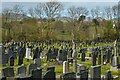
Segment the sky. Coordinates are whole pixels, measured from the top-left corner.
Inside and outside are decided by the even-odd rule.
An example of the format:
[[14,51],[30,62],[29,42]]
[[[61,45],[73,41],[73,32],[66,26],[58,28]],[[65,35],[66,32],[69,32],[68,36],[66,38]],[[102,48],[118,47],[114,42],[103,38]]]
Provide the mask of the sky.
[[[64,9],[68,9],[67,8],[74,5],[75,6],[80,6],[87,7],[88,10],[90,10],[96,7],[97,6],[99,6],[101,10],[103,7],[110,6],[112,6],[116,4],[118,4],[116,3],[120,0],[110,0],[107,2],[103,2],[107,0],[102,1],[104,0],[97,0],[100,2],[95,2],[97,1],[93,2],[95,1],[93,0],[90,2],[90,0],[89,1],[87,0],[87,2],[81,2],[83,1],[75,2],[68,2],[66,1],[68,0],[64,0],[67,2],[63,2],[61,3],[64,5]],[[16,1],[16,2],[13,0],[14,1],[10,0],[10,2],[7,1],[9,0],[6,0],[1,3],[3,5],[0,5],[0,6],[2,9],[7,7],[11,8],[9,7],[12,7],[17,4],[22,5],[24,10],[26,11],[29,9],[27,8],[33,7],[37,6],[35,5],[39,3],[40,2],[36,2],[31,0],[28,2],[29,1],[23,2],[17,2],[17,0]],[[0,10],[0,14],[2,12],[1,8]],[[66,15],[68,14],[63,14]],[[22,0],[18,0],[20,1]]]
[[[56,0],[54,1],[66,2],[118,2],[120,0]],[[47,2],[45,1],[49,2],[47,1],[52,1],[54,0],[0,0],[3,2]]]

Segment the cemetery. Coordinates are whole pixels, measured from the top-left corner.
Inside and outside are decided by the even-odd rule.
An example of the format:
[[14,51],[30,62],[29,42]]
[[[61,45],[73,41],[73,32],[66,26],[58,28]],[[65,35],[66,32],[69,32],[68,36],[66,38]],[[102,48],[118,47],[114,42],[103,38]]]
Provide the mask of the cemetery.
[[81,2],[75,2],[71,3],[67,2],[58,2],[53,0],[48,2],[41,3],[35,2],[36,3],[28,2],[3,2],[2,7],[2,13],[1,11],[2,17],[0,15],[0,21],[2,24],[0,28],[0,33],[3,35],[0,35],[0,80],[120,80],[120,13],[120,2],[102,3],[84,3],[88,5],[86,6]]
[[[86,45],[82,45],[82,48],[79,48],[79,44],[77,43],[78,44],[75,43],[73,47],[71,42],[59,41],[41,41],[39,42],[8,42],[1,44],[2,56],[2,64],[0,68],[1,70],[1,75],[2,79],[7,78],[23,79],[28,79],[44,80],[69,80],[67,79],[75,80],[77,79],[82,80],[83,79],[88,80],[90,79],[95,80],[97,79],[102,80],[100,79],[107,80],[111,80],[116,79],[114,80],[119,80],[120,74],[120,49],[120,44],[115,41],[114,43],[105,43],[104,45],[100,45],[100,43]],[[60,44],[63,43],[65,44]]]

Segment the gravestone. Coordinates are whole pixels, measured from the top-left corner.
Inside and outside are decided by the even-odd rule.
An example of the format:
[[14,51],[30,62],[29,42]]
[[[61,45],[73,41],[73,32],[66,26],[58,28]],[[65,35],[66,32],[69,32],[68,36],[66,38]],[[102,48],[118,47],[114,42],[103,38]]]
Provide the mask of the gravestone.
[[65,50],[62,51],[63,56],[62,57],[62,61],[67,61],[67,51]]
[[99,53],[98,56],[98,65],[101,65],[101,53]]
[[114,56],[112,62],[112,66],[114,67],[118,66],[119,62],[119,58],[116,56]]
[[105,80],[113,80],[113,75],[112,77],[111,71],[107,70],[106,74],[105,75]]
[[16,80],[33,80],[31,76],[26,76],[28,77],[20,78],[16,78]]
[[50,70],[54,72],[55,72],[55,67],[51,66],[50,65],[47,69],[47,71]]
[[18,65],[22,65],[23,63],[24,54],[22,52],[22,47],[21,50],[18,56]]
[[6,65],[8,63],[9,59],[9,55],[7,54],[2,54],[1,58],[2,57],[1,61],[2,59],[2,65]]
[[77,73],[77,60],[73,60],[73,72]]
[[1,58],[3,58],[2,49],[2,43],[0,43],[0,67],[2,64],[3,59]]
[[0,80],[7,80],[7,78],[6,77],[2,77],[1,79],[0,77]]
[[81,77],[77,80],[88,80],[88,69],[84,69],[86,70],[80,70],[79,76]]
[[96,64],[96,56],[94,52],[92,54],[92,66],[95,66]]
[[14,69],[12,68],[8,68],[10,67],[2,69],[2,76],[7,77],[14,77]]
[[32,70],[32,76],[33,80],[42,80],[42,69],[43,68],[39,69]]
[[63,73],[65,73],[69,72],[69,65],[68,61],[64,61],[63,64]]
[[102,75],[101,80],[105,80],[105,77],[103,76]]
[[17,68],[16,69],[16,75],[23,75],[23,77],[26,76],[26,67],[25,66],[21,66]]
[[40,58],[35,58],[34,60],[34,64],[36,64],[39,68],[41,65]]
[[81,61],[85,61],[85,54],[84,51],[81,55]]
[[90,77],[91,75],[91,80],[101,80],[101,66],[99,65],[95,66],[91,66]]
[[84,66],[80,64],[78,66],[78,74],[82,72],[80,71],[86,70],[86,66]]
[[10,57],[10,66],[14,66],[14,57],[12,57],[14,56]]
[[59,57],[59,61],[63,61],[62,58],[63,53],[62,55],[62,48],[59,52],[58,57]]
[[52,58],[52,53],[51,46],[46,54],[47,57],[47,61],[50,61]]
[[22,65],[23,63],[23,58],[20,58],[19,56],[18,61],[18,65]]
[[77,53],[76,49],[73,49],[73,51],[72,55],[73,59],[77,59]]
[[28,74],[31,74],[32,70],[37,69],[37,65],[35,64],[29,64],[28,67]]
[[30,59],[32,59],[31,50],[31,48],[26,48],[26,57],[25,58],[29,60]]
[[73,72],[69,73],[64,73],[64,74],[60,76],[60,80],[76,80],[76,74]]
[[68,51],[68,55],[67,58],[72,58],[72,55],[70,51]]
[[106,56],[107,55],[103,54],[103,64],[106,64]]
[[0,57],[0,62],[2,66],[3,64],[3,66],[7,64],[9,60],[9,58],[8,54],[5,54],[5,48],[2,44],[1,42],[0,47],[0,52],[1,50]]
[[107,63],[109,63],[110,62],[111,52],[112,51],[108,50],[107,55]]
[[56,80],[56,73],[51,70],[49,70],[45,72],[43,76],[43,80]]
[[17,59],[17,52],[15,51],[13,51],[12,57],[13,55],[14,59]]

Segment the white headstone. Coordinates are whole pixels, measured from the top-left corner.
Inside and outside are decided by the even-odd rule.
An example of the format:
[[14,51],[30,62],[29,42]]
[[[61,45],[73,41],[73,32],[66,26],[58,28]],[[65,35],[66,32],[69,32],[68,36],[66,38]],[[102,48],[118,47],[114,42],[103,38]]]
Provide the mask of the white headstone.
[[32,59],[31,53],[31,49],[30,48],[26,48],[26,57],[24,58],[31,59]]
[[64,61],[63,64],[63,73],[65,73],[69,72],[69,65],[68,61]]

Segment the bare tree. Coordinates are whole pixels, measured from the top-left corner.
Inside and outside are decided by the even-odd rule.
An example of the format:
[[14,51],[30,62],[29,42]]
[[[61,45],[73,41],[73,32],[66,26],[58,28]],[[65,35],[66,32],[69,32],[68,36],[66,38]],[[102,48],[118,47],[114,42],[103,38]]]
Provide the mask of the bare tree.
[[28,14],[33,18],[35,18],[35,12],[34,8],[31,8],[31,6],[28,10]]
[[5,22],[8,22],[10,20],[11,10],[10,8],[4,8],[2,12],[3,17],[5,18]]
[[[59,18],[61,15],[62,9],[63,11],[63,7],[62,3],[53,1],[49,2],[46,2],[44,5],[43,9],[45,17],[48,19],[47,22],[47,32],[46,36],[49,37],[48,34],[50,35],[51,32],[52,34],[51,24],[50,26],[51,22],[52,21],[56,19],[54,18]],[[50,32],[50,33],[49,34],[49,32]]]
[[118,17],[118,5],[115,5],[112,7],[113,17],[116,18]]
[[77,8],[78,16],[84,15],[85,16],[87,16],[89,12],[86,7],[79,7]]
[[104,10],[106,18],[110,20],[112,19],[112,8],[109,6],[108,6],[104,8],[105,12]]
[[38,17],[41,19],[43,15],[43,6],[44,8],[43,3],[40,3],[38,4],[37,5],[34,9],[35,13],[37,16]]
[[[82,22],[82,24],[89,11],[87,9],[86,7],[75,7],[75,6],[72,6],[67,9],[68,10],[68,14],[70,18],[72,19],[72,22],[71,23],[73,23],[73,28],[76,29],[75,31],[72,31],[73,32],[72,34],[73,34],[74,37],[75,37],[75,34],[78,34],[76,33],[76,30],[77,30],[78,33],[79,33],[79,28],[80,26],[77,27],[77,28],[76,28],[76,25],[77,23],[75,23],[79,21]],[[74,32],[75,32],[75,33]]]
[[[78,15],[80,15],[80,11],[79,13],[77,9],[75,6],[72,6],[67,9],[68,10],[68,14],[70,18],[71,18],[73,22],[78,19]],[[79,10],[80,10],[80,9],[79,8]]]
[[91,15],[94,20],[95,16],[94,9],[91,9]]
[[100,9],[97,5],[95,9],[91,9],[91,14],[93,18],[98,18],[100,15]]
[[67,9],[69,17],[70,17],[71,21],[70,23],[72,23],[71,27],[72,25],[72,28],[75,28],[70,30],[72,30],[72,34],[71,34],[73,37],[73,41],[75,38],[75,33],[76,35],[75,31],[76,27],[75,23],[76,25],[75,21],[76,22],[78,18],[78,14],[79,14],[77,10],[77,7],[73,6],[72,6]]
[[68,13],[69,15],[72,20],[78,20],[80,16],[87,16],[89,11],[88,11],[86,7],[80,7],[70,6],[72,7],[68,8]]
[[46,2],[44,5],[44,10],[45,16],[49,19],[53,19],[57,17],[60,17],[61,15],[62,9],[63,11],[63,7],[62,3],[58,2],[57,2],[51,1],[53,2]]
[[19,4],[15,5],[14,4],[12,11],[12,12],[14,16],[15,20],[21,19],[22,18],[24,14],[23,10],[23,6],[21,5],[17,5]]

